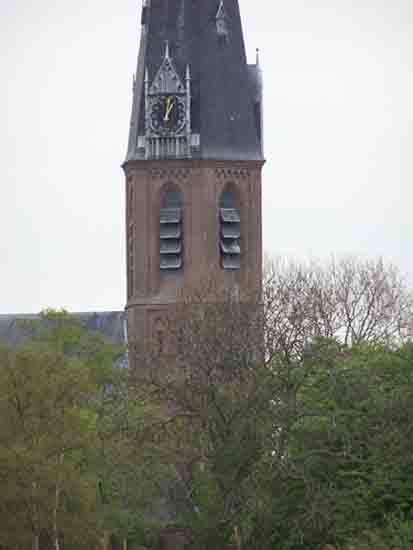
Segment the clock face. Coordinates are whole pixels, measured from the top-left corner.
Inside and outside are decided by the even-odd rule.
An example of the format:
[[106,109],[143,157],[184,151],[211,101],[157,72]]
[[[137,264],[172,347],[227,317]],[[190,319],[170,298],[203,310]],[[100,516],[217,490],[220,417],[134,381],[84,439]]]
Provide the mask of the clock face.
[[179,96],[170,94],[159,96],[155,99],[151,107],[150,120],[151,129],[156,133],[162,135],[166,135],[178,133],[184,128],[186,119],[185,112],[185,104]]

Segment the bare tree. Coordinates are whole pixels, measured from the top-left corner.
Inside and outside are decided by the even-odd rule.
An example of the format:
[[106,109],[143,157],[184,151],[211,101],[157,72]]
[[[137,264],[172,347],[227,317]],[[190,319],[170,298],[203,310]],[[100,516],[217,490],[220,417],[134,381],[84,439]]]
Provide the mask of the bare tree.
[[296,360],[315,338],[334,338],[348,346],[364,342],[391,345],[397,345],[409,338],[409,325],[413,316],[413,305],[412,294],[397,268],[390,264],[385,264],[383,260],[364,260],[353,257],[346,257],[339,260],[333,258],[329,261],[289,262],[279,259],[267,263],[263,290],[267,353],[268,357],[281,352],[286,360]]
[[136,393],[143,392],[164,409],[164,423],[158,423],[160,451],[174,471],[175,479],[172,507],[193,519],[191,523],[198,546],[206,548],[221,546],[232,538],[239,544],[240,533],[239,521],[253,495],[254,474],[263,453],[270,447],[264,440],[271,437],[273,385],[276,381],[270,369],[266,368],[263,359],[263,324],[261,303],[252,300],[240,302],[231,292],[221,292],[212,299],[209,293],[193,296],[164,319],[164,336],[162,350],[157,350],[155,341],[151,353],[147,349],[142,357],[135,357],[136,370],[134,374]]

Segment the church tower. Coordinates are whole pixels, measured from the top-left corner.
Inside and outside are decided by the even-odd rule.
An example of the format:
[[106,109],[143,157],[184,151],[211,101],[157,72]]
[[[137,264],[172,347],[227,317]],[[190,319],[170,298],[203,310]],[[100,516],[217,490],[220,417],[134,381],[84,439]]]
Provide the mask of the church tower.
[[126,177],[127,282],[127,306],[129,342],[144,342],[154,337],[167,312],[210,280],[227,288],[240,300],[260,293],[262,272],[261,171],[263,166],[262,81],[259,64],[247,65],[238,0],[143,0],[140,47],[133,92],[133,103],[127,157],[123,166]]

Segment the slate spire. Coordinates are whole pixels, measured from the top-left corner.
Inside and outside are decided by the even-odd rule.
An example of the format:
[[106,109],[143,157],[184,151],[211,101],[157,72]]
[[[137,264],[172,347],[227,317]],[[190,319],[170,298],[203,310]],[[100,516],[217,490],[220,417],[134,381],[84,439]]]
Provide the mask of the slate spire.
[[141,37],[137,68],[135,79],[127,161],[142,160],[142,142],[145,138],[147,122],[145,116],[145,86],[151,86],[167,54],[182,83],[190,84],[190,111],[191,143],[196,145],[192,150],[192,158],[224,160],[261,160],[263,156],[262,149],[262,97],[261,72],[258,65],[247,66],[238,0],[145,0],[143,5]]

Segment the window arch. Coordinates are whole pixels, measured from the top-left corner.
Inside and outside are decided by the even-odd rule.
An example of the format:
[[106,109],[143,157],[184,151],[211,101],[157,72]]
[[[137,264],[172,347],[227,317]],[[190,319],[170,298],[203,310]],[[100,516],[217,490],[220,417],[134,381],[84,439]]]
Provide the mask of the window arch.
[[232,185],[228,185],[221,194],[219,202],[220,243],[220,255],[222,268],[228,270],[238,270],[241,266],[241,224],[240,211],[235,190]]
[[161,197],[160,220],[160,267],[161,271],[176,271],[183,268],[183,207],[182,194],[179,188],[173,184],[167,184],[162,191]]

